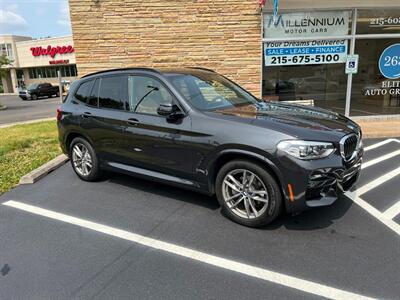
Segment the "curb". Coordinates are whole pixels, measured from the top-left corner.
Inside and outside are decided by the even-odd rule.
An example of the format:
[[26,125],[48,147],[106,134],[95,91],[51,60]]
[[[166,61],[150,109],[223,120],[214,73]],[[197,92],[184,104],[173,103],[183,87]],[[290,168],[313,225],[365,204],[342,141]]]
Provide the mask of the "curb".
[[6,107],[8,106],[4,105],[0,107],[0,111],[5,110],[8,108]]
[[400,133],[366,133],[365,135],[363,131],[363,139],[367,139],[384,138],[396,138],[400,137]]
[[62,154],[32,171],[25,175],[20,178],[19,184],[32,184],[34,183],[48,174],[54,170],[60,167],[68,161],[70,159],[64,154]]
[[55,116],[50,118],[47,118],[37,119],[25,121],[9,123],[4,124],[0,124],[0,128],[5,128],[17,125],[21,125],[28,124],[36,123],[46,121],[56,120]]

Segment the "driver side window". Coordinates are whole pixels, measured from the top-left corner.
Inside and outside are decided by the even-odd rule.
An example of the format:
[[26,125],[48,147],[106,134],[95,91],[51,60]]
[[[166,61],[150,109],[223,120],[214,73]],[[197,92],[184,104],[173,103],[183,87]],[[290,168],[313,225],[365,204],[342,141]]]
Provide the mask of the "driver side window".
[[130,110],[135,112],[149,114],[154,115],[158,115],[157,110],[161,103],[172,103],[173,99],[172,95],[170,93],[164,86],[161,82],[153,78],[145,76],[129,76],[129,106]]

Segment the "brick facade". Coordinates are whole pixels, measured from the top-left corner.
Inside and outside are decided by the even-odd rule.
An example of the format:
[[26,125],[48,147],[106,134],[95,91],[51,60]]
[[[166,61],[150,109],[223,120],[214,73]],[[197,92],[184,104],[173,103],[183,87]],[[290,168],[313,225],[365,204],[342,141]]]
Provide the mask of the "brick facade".
[[213,69],[241,84],[256,95],[260,96],[261,67],[262,61],[261,38],[261,13],[256,0],[163,0],[113,0],[109,1],[95,0],[69,0],[76,58],[79,76],[92,72],[104,69],[135,66],[144,67],[167,67],[200,66]]

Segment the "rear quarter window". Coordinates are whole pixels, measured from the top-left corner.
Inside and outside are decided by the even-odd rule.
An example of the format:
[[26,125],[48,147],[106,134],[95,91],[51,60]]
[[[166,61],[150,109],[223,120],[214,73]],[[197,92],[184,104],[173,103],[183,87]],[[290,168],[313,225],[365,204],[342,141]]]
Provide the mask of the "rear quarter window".
[[83,83],[79,86],[75,94],[75,98],[80,101],[86,103],[88,102],[92,88],[94,81],[95,80],[91,80]]

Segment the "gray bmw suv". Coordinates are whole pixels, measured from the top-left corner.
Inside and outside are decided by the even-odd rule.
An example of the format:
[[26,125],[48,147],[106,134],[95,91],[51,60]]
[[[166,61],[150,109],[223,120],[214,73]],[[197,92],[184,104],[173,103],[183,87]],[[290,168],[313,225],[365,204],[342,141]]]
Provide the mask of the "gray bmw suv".
[[301,106],[262,101],[228,79],[210,70],[198,68],[172,69],[161,70],[140,68],[131,68],[104,71],[88,75],[74,82],[66,99],[57,112],[59,138],[62,149],[71,159],[72,168],[80,178],[86,181],[96,181],[104,170],[112,170],[210,194],[216,194],[223,213],[235,222],[252,227],[264,226],[272,221],[282,212],[297,213],[313,207],[330,205],[356,182],[360,171],[363,152],[362,134],[359,126],[344,116],[325,110]]

